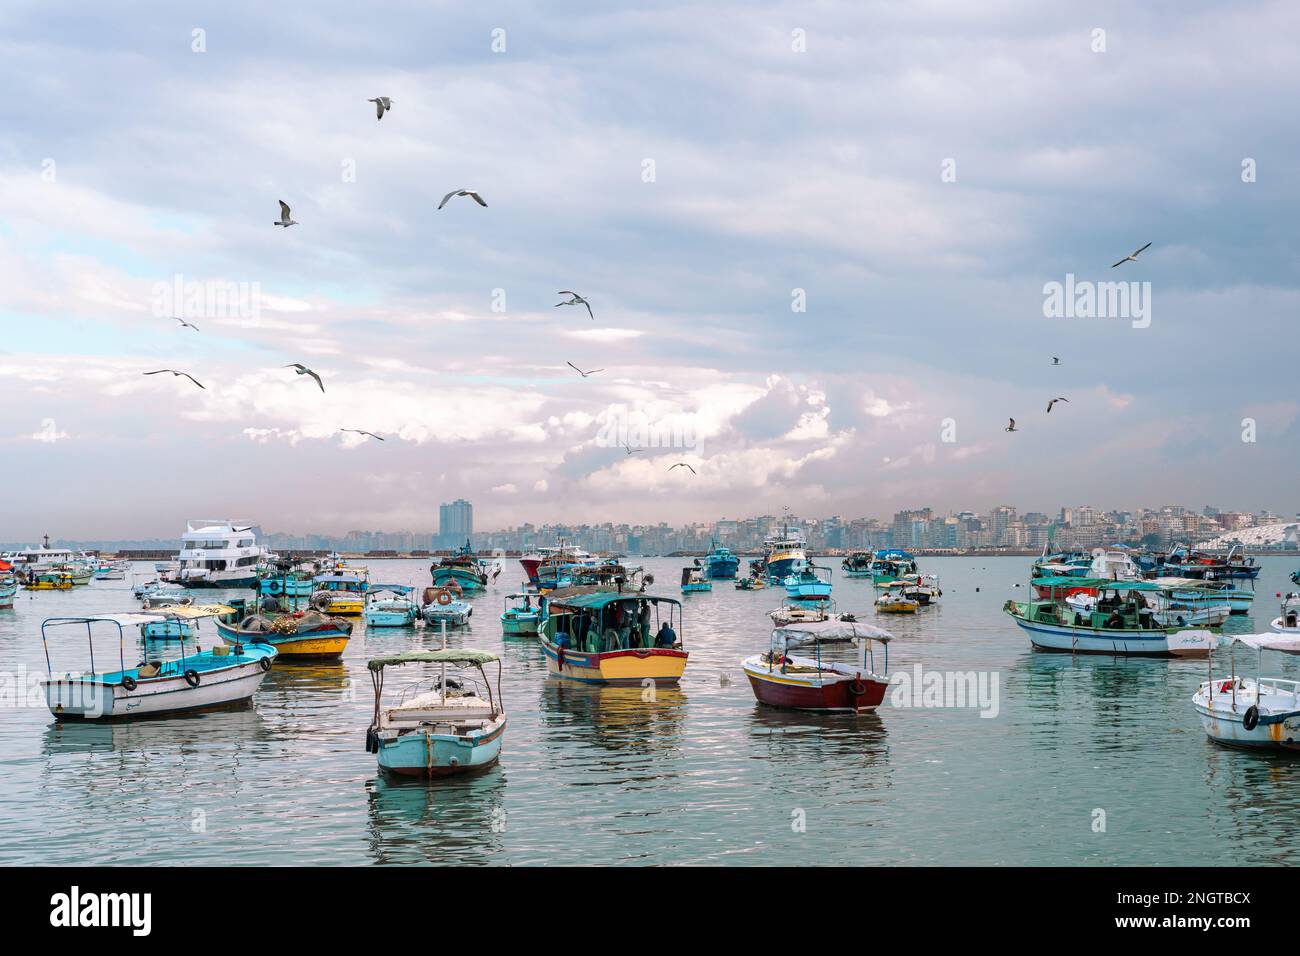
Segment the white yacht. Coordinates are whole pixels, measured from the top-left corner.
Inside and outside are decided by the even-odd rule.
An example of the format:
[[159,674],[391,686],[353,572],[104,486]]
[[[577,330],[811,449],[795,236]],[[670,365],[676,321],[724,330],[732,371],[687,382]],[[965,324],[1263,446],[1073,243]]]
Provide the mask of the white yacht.
[[1089,577],[1107,580],[1140,580],[1142,576],[1140,569],[1127,552],[1117,549],[1096,548],[1091,552],[1092,560],[1088,573]]
[[50,548],[49,543],[49,536],[45,535],[42,547],[0,552],[0,560],[4,560],[18,569],[40,571],[49,570],[59,565],[78,564],[90,565],[96,561],[95,557],[87,552],[76,549],[60,548]]
[[252,526],[245,522],[235,522],[225,519],[193,519],[188,522],[177,558],[179,568],[164,576],[166,580],[191,588],[235,588],[250,587],[256,584],[258,564],[276,557],[258,545]]

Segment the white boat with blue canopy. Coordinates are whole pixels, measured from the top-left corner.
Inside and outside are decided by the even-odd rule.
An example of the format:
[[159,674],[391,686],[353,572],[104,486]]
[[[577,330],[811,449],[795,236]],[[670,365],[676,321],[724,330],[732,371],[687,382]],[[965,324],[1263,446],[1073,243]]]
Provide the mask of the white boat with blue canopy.
[[[127,667],[125,627],[149,624],[165,618],[153,613],[136,612],[93,616],[49,618],[40,626],[49,675],[40,682],[50,709],[57,720],[94,720],[127,719],[178,714],[248,702],[271,667],[277,651],[269,645],[219,644],[206,651],[196,648],[187,652],[182,641],[180,657],[172,660],[146,660]],[[50,637],[65,628],[83,629],[89,646],[89,671],[56,672],[51,664]],[[96,671],[95,639],[97,625],[100,632],[117,633],[116,670]]]
[[[1261,676],[1262,654],[1265,650],[1300,656],[1300,637],[1269,634],[1240,635],[1230,638],[1230,675],[1215,679],[1211,664],[1208,680],[1200,684],[1191,701],[1208,736],[1218,744],[1262,750],[1300,750],[1300,683],[1293,679]],[[1257,673],[1254,679],[1239,676],[1235,664],[1235,650],[1238,645],[1257,651]]]
[[546,596],[524,592],[509,595],[505,600],[505,607],[500,617],[504,636],[537,636],[545,620],[548,600]]
[[419,605],[408,596],[415,590],[412,586],[403,584],[371,584],[367,590],[365,614],[364,616],[367,627],[408,627],[415,624],[420,614]]
[[[374,715],[366,739],[366,751],[376,754],[380,770],[404,776],[435,777],[483,770],[498,761],[507,720],[500,697],[501,662],[497,655],[483,650],[444,648],[438,650],[406,653],[373,659],[368,664],[375,691]],[[382,700],[385,668],[427,663],[439,667],[436,676],[406,688],[396,705],[385,707]],[[497,664],[495,695],[483,666],[493,662]],[[448,676],[449,667],[456,670],[460,676]]]
[[164,641],[193,639],[197,637],[199,624],[201,620],[235,613],[235,607],[220,604],[172,606],[157,609],[147,614],[152,620],[140,624],[139,629],[142,637],[147,641]]

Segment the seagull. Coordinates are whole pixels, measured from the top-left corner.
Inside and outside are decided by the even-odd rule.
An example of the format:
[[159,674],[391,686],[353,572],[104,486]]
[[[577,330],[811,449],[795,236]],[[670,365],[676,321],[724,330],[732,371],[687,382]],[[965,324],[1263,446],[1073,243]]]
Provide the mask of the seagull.
[[1017,431],[1015,419],[1010,417],[1009,424],[1004,430],[1008,432],[1013,432]]
[[568,295],[572,297],[568,300],[554,305],[558,307],[567,305],[571,306],[579,304],[586,306],[590,316],[594,322],[594,314],[591,309],[589,302],[582,296],[578,293],[566,290],[556,293],[562,295]]
[[282,226],[286,228],[297,223],[297,221],[292,219],[290,208],[283,200],[279,200],[279,204],[281,208],[281,219],[272,223],[273,225]]
[[480,205],[486,208],[487,204],[476,191],[462,188],[449,192],[442,200],[438,207],[439,210],[443,208],[450,199],[456,196],[467,196],[473,199]]
[[169,372],[175,376],[182,376],[187,378],[200,388],[204,389],[205,387],[188,373],[183,371],[172,369],[161,369],[163,370],[148,371],[141,374],[148,375],[154,375]]
[[296,369],[297,375],[309,375],[316,380],[321,392],[325,391],[323,384],[318,374],[300,363],[294,363],[282,367]]
[[381,120],[386,110],[391,110],[392,106],[391,99],[386,96],[377,97],[369,99],[368,102],[376,103],[377,120]]
[[569,366],[579,373],[583,378],[587,377],[598,372],[604,371],[604,369],[598,369],[587,371],[583,371],[570,362],[566,362]]
[[338,431],[355,433],[371,437],[381,441],[386,440],[374,433],[365,430],[345,428],[342,428]]
[[1129,261],[1136,261],[1136,257],[1152,245],[1149,241],[1148,243],[1112,265],[1112,269]]
[[631,455],[642,451],[645,449],[639,448],[634,449],[625,442],[621,445],[626,451],[626,455]]
[[1053,355],[1052,360],[1052,364],[1055,366],[1060,365],[1060,358]]
[[1047,413],[1050,413],[1054,404],[1058,402],[1067,402],[1068,404],[1068,399],[1063,397],[1059,397],[1051,400],[1049,402],[1046,409]]
[[177,322],[180,323],[181,327],[193,329],[195,332],[200,331],[198,326],[194,325],[179,317],[174,317]]
[[670,472],[678,467],[685,467],[689,469],[692,474],[698,474],[693,467],[687,463],[683,462],[678,462],[671,466],[668,470]]

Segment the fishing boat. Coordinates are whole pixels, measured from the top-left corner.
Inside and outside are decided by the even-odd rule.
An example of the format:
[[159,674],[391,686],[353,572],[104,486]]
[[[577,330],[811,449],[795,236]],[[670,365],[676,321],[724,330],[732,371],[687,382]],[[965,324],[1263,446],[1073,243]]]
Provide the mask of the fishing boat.
[[1238,578],[1254,581],[1263,568],[1253,558],[1238,554],[1235,546],[1223,557],[1190,548],[1185,545],[1178,545],[1163,556],[1160,565],[1160,573],[1167,576],[1177,576],[1193,578],[1221,580]]
[[255,604],[249,609],[241,599],[229,602],[233,612],[216,618],[216,628],[220,637],[229,644],[268,644],[274,647],[284,662],[335,660],[341,657],[351,636],[354,624],[342,618],[329,616],[314,610],[284,614],[266,613]]
[[551,675],[585,683],[639,685],[648,680],[661,684],[675,684],[681,679],[689,655],[681,646],[681,603],[675,599],[646,595],[632,595],[582,589],[577,592],[556,592],[551,595],[548,614],[538,637]]
[[816,566],[809,562],[798,567],[781,582],[789,598],[801,601],[820,601],[829,598],[832,590],[831,568]]
[[177,557],[177,570],[166,575],[165,579],[192,588],[249,588],[257,584],[257,567],[271,555],[258,545],[253,527],[226,519],[191,519],[187,524]]
[[876,612],[884,614],[914,614],[918,612],[921,606],[920,602],[904,595],[902,591],[897,589],[890,589],[879,595],[874,602]]
[[739,566],[739,558],[729,549],[714,540],[711,543],[711,548],[705,559],[705,576],[714,580],[730,580],[736,577]]
[[871,577],[872,573],[871,567],[872,555],[870,551],[853,551],[844,558],[841,563],[841,569],[846,577],[857,578]]
[[333,616],[359,616],[364,612],[366,592],[368,588],[368,574],[365,568],[353,568],[319,575],[313,579],[315,589],[310,599],[310,606],[321,613]]
[[516,593],[508,596],[505,600],[505,607],[500,617],[503,635],[508,636],[537,636],[546,614],[547,597],[526,593]]
[[0,609],[9,609],[13,607],[15,596],[18,590],[18,581],[12,566],[9,562],[0,560]]
[[[888,686],[888,643],[892,637],[888,631],[868,624],[845,621],[827,621],[815,623],[792,624],[772,630],[770,650],[745,659],[742,666],[757,700],[767,706],[808,711],[858,713],[875,709],[883,702]],[[857,663],[828,660],[826,654],[835,644],[857,644],[858,658]],[[885,650],[881,673],[875,671],[874,646],[878,641]],[[793,656],[789,651],[796,647],[809,648],[810,656]]]
[[918,571],[915,557],[906,551],[895,549],[880,549],[875,552],[871,566],[873,586],[878,589],[890,588],[906,575],[915,575]]
[[1045,544],[1043,553],[1034,563],[1031,570],[1031,579],[1043,577],[1087,577],[1093,559],[1089,552],[1079,550],[1055,552],[1049,555]]
[[[483,650],[444,648],[439,650],[407,653],[373,659],[368,664],[375,692],[374,714],[366,738],[366,751],[376,754],[380,770],[404,776],[435,777],[485,770],[499,759],[507,720],[500,697],[501,662],[497,655]],[[411,686],[395,706],[384,707],[382,701],[385,668],[415,664],[437,664],[439,675],[428,684]],[[494,661],[498,664],[495,695],[483,666]],[[447,668],[477,669],[477,676],[448,677]]]
[[66,572],[53,570],[42,572],[29,570],[22,582],[22,587],[27,590],[45,591],[50,590],[71,590],[74,586],[72,576]]
[[1257,676],[1252,679],[1239,676],[1235,664],[1235,653],[1231,655],[1230,675],[1215,679],[1211,661],[1208,680],[1199,685],[1192,699],[1193,706],[1210,740],[1226,745],[1266,750],[1300,750],[1300,682],[1291,679],[1260,676],[1262,651],[1271,650],[1294,655],[1300,653],[1300,639],[1269,634],[1233,636],[1228,646],[1233,652],[1238,644],[1257,651]]
[[779,583],[809,561],[806,552],[806,541],[801,531],[784,526],[780,535],[768,537],[765,542],[765,554],[762,565],[763,571],[770,583]]
[[1274,633],[1289,635],[1300,635],[1300,594],[1293,593],[1287,594],[1282,603],[1280,615],[1271,622],[1270,627]]
[[[210,650],[187,652],[182,642],[179,659],[146,661],[126,667],[124,627],[154,621],[159,616],[138,612],[126,614],[46,619],[40,626],[49,675],[41,683],[49,707],[56,720],[134,718],[168,715],[236,704],[250,699],[277,656],[275,648],[265,644],[218,645]],[[90,671],[56,673],[52,668],[49,641],[53,631],[66,626],[84,627],[90,651]],[[116,629],[119,668],[113,671],[96,672],[94,640],[96,624],[101,631]]]
[[698,563],[694,566],[686,567],[682,569],[680,586],[682,593],[707,592],[712,590],[712,583],[707,578]]
[[124,580],[129,567],[123,562],[101,562],[93,569],[92,576],[94,580]]
[[49,535],[44,535],[42,547],[37,547],[0,552],[0,559],[12,565],[17,572],[32,571],[41,572],[72,565],[81,565],[92,568],[98,562],[94,555],[82,550],[71,548],[51,548],[49,541]]
[[465,545],[450,555],[441,559],[433,564],[430,569],[434,587],[445,587],[452,583],[457,584],[464,593],[472,594],[484,590],[488,582],[488,577],[481,562],[477,557],[467,540]]
[[738,590],[758,590],[766,588],[766,580],[761,576],[753,576],[747,577],[737,578],[734,587]]
[[364,617],[367,628],[390,627],[406,627],[414,625],[420,616],[420,606],[408,596],[415,590],[412,586],[401,584],[371,584],[367,590]]
[[1110,549],[1097,548],[1092,551],[1092,559],[1087,571],[1088,577],[1113,581],[1134,581],[1142,579],[1143,575],[1141,569],[1126,551],[1114,548]]
[[259,594],[271,597],[300,598],[309,598],[316,589],[315,575],[312,571],[294,567],[290,561],[282,561],[259,568],[258,586]]
[[919,573],[900,579],[897,589],[905,598],[915,601],[922,607],[926,607],[936,604],[943,593],[939,584],[938,575],[931,573]]
[[817,601],[796,601],[787,599],[778,607],[769,611],[768,615],[776,628],[792,624],[810,623],[841,619],[850,621],[857,620],[851,613],[837,613],[835,602],[831,600]]
[[1158,624],[1153,612],[1127,582],[1112,583],[1100,587],[1097,606],[1090,615],[1071,610],[1065,604],[1050,599],[1025,602],[1007,601],[1003,610],[1027,633],[1035,649],[1076,653],[1093,653],[1123,656],[1204,657],[1217,643],[1217,638],[1209,629]]
[[459,599],[459,590],[449,587],[427,587],[423,591],[420,613],[426,624],[435,625],[445,623],[449,626],[458,627],[468,625],[474,608],[471,603]]
[[[1141,601],[1151,610],[1155,622],[1163,626],[1189,626],[1194,625],[1216,627],[1221,626],[1228,618],[1231,612],[1227,603],[1214,603],[1175,599],[1171,593],[1157,587],[1141,588],[1136,586],[1149,582],[1132,582],[1134,587],[1124,593],[1138,595],[1137,600]],[[1097,609],[1099,599],[1095,594],[1077,593],[1066,597],[1065,603],[1069,611],[1081,613],[1086,619]]]
[[535,587],[539,583],[539,570],[544,563],[561,564],[580,564],[591,558],[588,552],[567,544],[562,539],[556,547],[540,547],[520,558],[520,563],[525,572],[527,582]]

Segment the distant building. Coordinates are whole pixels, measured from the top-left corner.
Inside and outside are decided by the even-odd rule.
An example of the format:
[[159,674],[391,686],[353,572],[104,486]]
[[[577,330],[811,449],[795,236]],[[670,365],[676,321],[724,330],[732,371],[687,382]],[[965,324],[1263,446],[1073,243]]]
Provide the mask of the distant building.
[[439,514],[439,540],[442,547],[453,547],[464,543],[473,533],[473,507],[466,499],[458,499],[450,503],[441,503]]

